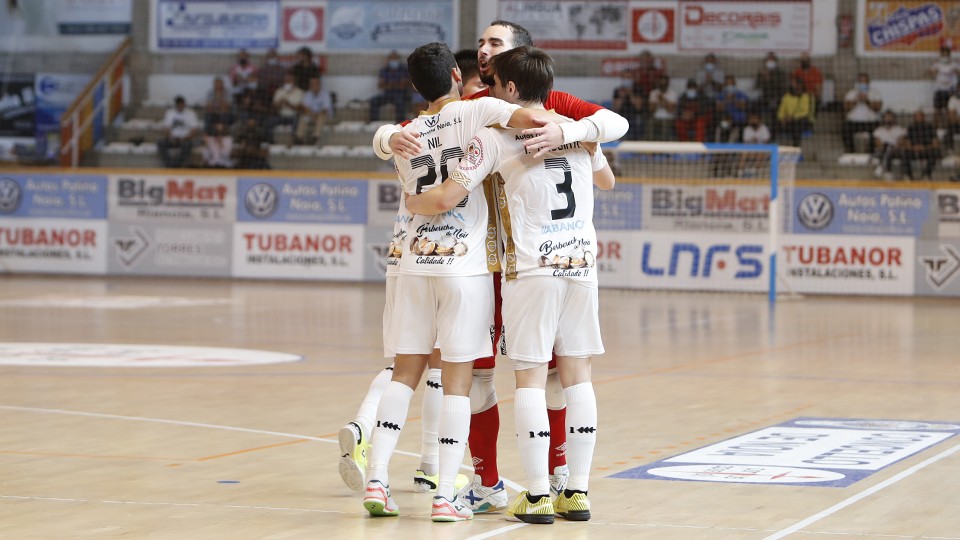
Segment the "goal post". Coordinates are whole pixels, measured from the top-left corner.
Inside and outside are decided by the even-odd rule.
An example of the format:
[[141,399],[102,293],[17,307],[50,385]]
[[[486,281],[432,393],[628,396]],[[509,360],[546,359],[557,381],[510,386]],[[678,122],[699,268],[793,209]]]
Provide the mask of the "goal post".
[[[625,141],[605,148],[617,175],[619,186],[639,186],[639,206],[624,211],[640,213],[632,221],[643,231],[642,242],[637,246],[640,270],[635,283],[619,284],[633,288],[766,292],[771,303],[785,283],[778,271],[777,256],[787,225],[782,205],[784,190],[793,189],[800,148],[770,144],[741,144]],[[601,236],[605,227],[603,193],[598,196],[596,219]]]

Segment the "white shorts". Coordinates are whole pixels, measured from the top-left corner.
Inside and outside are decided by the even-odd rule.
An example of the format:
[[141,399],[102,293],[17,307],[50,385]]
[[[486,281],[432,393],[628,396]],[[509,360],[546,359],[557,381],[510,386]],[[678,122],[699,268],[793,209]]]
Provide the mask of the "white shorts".
[[598,290],[596,284],[550,276],[530,276],[504,282],[502,286],[502,314],[504,325],[507,356],[513,361],[547,363],[554,352],[559,356],[588,357],[604,353],[600,331],[598,309]]
[[392,317],[397,279],[398,275],[386,275],[386,295],[382,321],[383,328],[382,335],[385,358],[393,358],[395,354],[388,345],[389,330]]
[[401,274],[397,281],[387,348],[398,354],[429,354],[435,347],[439,347],[443,361],[465,362],[490,356],[492,345],[490,332],[493,320],[494,298],[492,282],[488,274],[463,277],[444,277]]

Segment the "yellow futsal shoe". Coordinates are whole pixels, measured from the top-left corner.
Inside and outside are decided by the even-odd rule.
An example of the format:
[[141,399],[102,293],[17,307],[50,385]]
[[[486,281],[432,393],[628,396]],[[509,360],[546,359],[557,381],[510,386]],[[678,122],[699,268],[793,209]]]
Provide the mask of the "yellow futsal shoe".
[[349,488],[355,491],[363,491],[366,483],[365,474],[367,463],[367,453],[371,445],[362,431],[361,427],[355,422],[350,422],[338,431],[338,440],[340,448],[339,472],[342,480]]
[[571,521],[587,521],[591,518],[590,507],[590,503],[585,492],[566,490],[557,497],[555,504],[555,508],[556,514],[565,519]]
[[[423,470],[419,469],[415,471],[413,491],[417,493],[435,492],[439,482],[439,474],[430,475],[426,475]],[[462,489],[469,483],[469,479],[464,474],[458,474],[455,483],[455,492],[459,492]]]
[[507,519],[534,524],[550,524],[554,523],[554,507],[548,494],[533,497],[534,501],[530,501],[529,491],[522,491],[507,511]]

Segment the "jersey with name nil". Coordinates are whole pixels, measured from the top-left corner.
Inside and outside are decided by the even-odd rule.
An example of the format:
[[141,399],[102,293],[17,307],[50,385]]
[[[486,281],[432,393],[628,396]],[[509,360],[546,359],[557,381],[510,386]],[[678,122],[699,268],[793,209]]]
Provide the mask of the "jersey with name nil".
[[592,219],[594,206],[593,187],[593,172],[606,166],[606,159],[598,148],[593,157],[578,143],[570,143],[554,149],[538,159],[523,147],[524,136],[520,130],[483,129],[473,140],[467,157],[455,173],[457,181],[469,183],[484,175],[497,171],[497,192],[503,247],[502,270],[506,279],[536,275],[558,276],[596,283],[597,238]]
[[[468,196],[450,211],[434,216],[413,216],[400,243],[401,250],[400,273],[425,275],[468,276],[488,273],[485,244],[488,229],[488,206],[482,192]],[[469,101],[454,100],[444,104],[435,115],[422,114],[403,129],[418,132],[423,149],[421,154],[409,160],[395,157],[395,166],[405,194],[419,194],[440,185],[457,166],[470,140],[477,131],[487,125],[506,125],[514,111],[520,107],[492,98],[483,98]],[[395,239],[399,235],[395,227]]]

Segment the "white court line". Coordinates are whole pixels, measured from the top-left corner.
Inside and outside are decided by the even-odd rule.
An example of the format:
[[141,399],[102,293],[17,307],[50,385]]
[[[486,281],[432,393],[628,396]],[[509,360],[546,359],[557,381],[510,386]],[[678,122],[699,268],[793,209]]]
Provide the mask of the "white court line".
[[[276,436],[285,438],[300,439],[329,443],[338,444],[337,440],[328,439],[290,433],[254,429],[212,424],[163,419],[74,411],[55,409],[0,405],[0,409],[28,412],[58,414],[135,421],[156,423],[192,427],[198,427]],[[516,491],[523,491],[524,487],[504,477],[500,477],[505,485]],[[419,458],[421,454],[397,450],[395,454]],[[469,466],[462,464],[460,469],[471,470]]]
[[960,444],[942,452],[876,485],[833,506],[809,517],[787,528],[768,536],[763,540],[777,540],[799,531],[805,527],[835,513],[908,477],[920,470],[955,453],[960,450]]
[[507,526],[484,533],[468,537],[466,540],[482,540],[493,537],[527,526],[527,523],[519,523]]

